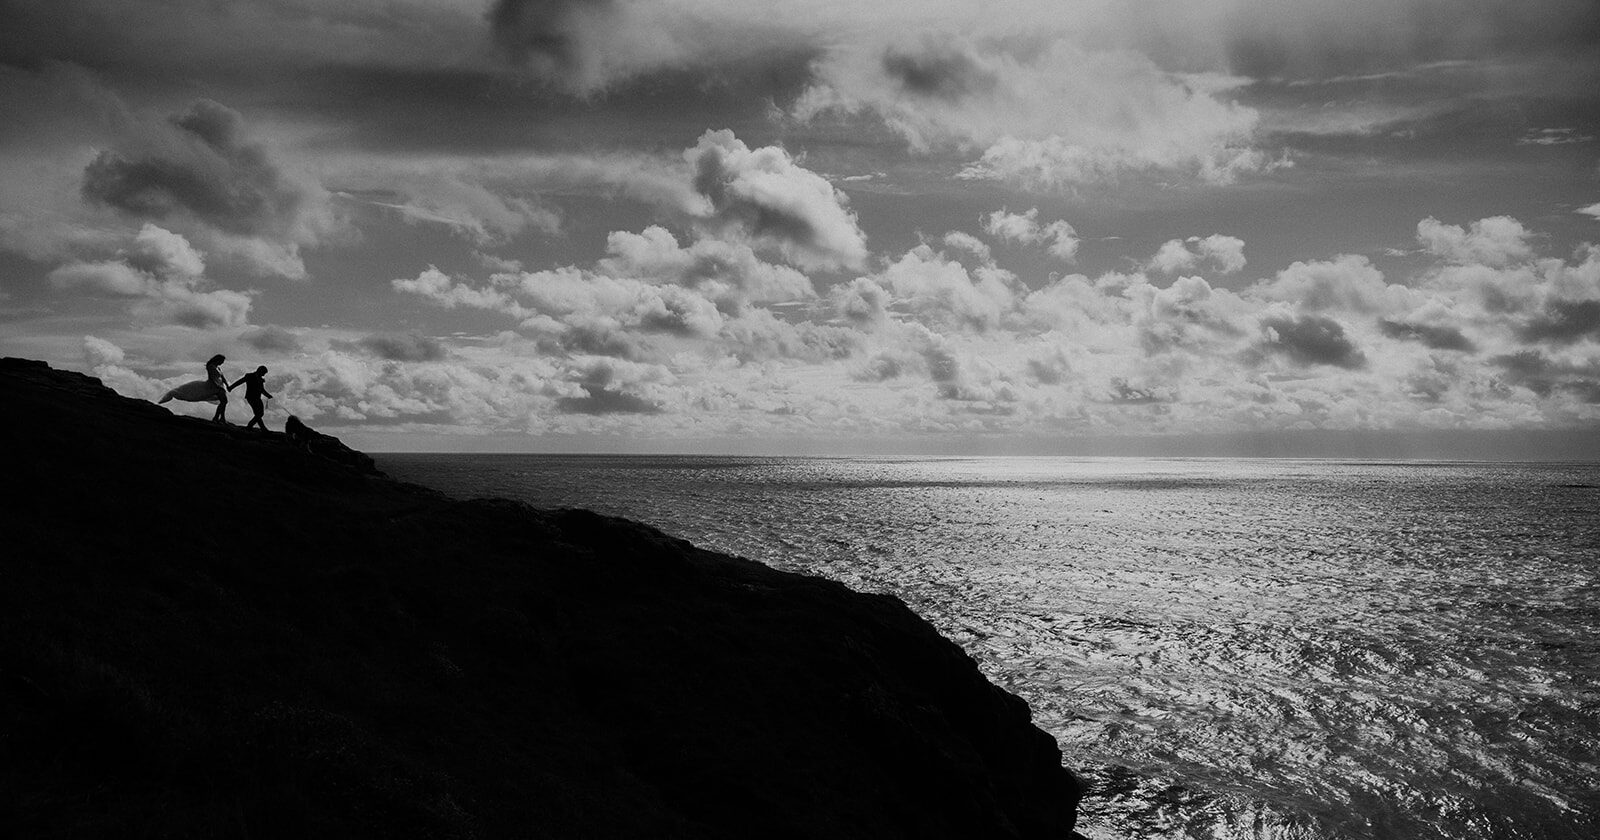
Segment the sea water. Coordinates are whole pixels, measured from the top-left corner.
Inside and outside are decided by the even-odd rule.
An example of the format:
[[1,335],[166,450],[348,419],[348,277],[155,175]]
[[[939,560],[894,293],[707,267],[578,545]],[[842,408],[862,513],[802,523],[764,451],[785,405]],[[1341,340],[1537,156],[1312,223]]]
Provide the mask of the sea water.
[[1600,832],[1600,464],[1363,463],[1268,460],[995,459],[892,460],[488,455],[386,455],[378,463],[388,473],[460,496],[504,496],[544,507],[582,507],[644,521],[702,546],[896,595],[969,652],[992,680],[1022,696],[1089,786],[1079,826],[1088,838],[1333,838],[1590,840]]

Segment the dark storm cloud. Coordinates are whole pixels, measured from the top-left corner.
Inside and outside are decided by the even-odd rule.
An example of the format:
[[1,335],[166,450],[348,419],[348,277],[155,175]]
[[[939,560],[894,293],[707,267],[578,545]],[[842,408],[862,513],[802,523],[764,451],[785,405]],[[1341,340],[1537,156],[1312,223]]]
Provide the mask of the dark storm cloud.
[[1266,351],[1281,353],[1299,365],[1323,364],[1349,369],[1365,367],[1366,357],[1346,336],[1341,323],[1319,315],[1290,318],[1270,318],[1262,321],[1262,326],[1270,331],[1272,337],[1262,346]]
[[275,325],[270,325],[254,329],[240,336],[241,340],[258,350],[269,352],[292,353],[301,351],[299,339],[293,332]]
[[443,360],[448,352],[441,342],[433,338],[414,333],[412,334],[376,334],[368,336],[355,343],[363,349],[385,360],[413,362]]
[[1476,346],[1457,329],[1452,327],[1415,324],[1380,319],[1379,326],[1384,335],[1393,339],[1419,342],[1432,349],[1472,352],[1476,350]]
[[1578,301],[1556,300],[1550,302],[1544,313],[1530,320],[1517,331],[1518,337],[1525,341],[1569,344],[1585,338],[1600,339],[1600,300],[1584,300]]
[[980,66],[971,56],[949,44],[931,44],[916,52],[893,49],[887,50],[882,59],[882,66],[886,74],[898,83],[903,90],[914,95],[954,101],[976,94],[988,93],[997,86],[998,81],[994,75]]
[[1546,397],[1558,391],[1569,393],[1586,403],[1600,403],[1600,363],[1578,365],[1558,363],[1537,350],[1524,350],[1516,353],[1494,357],[1489,361],[1503,371],[1503,380],[1510,384],[1524,387],[1541,397]]
[[162,122],[132,127],[115,148],[101,152],[84,170],[82,192],[85,198],[140,218],[163,219],[182,212],[224,232],[245,235],[284,235],[293,226],[308,197],[307,189],[286,176],[262,146],[246,139],[240,114],[211,100],[199,100],[186,112]]
[[620,4],[614,0],[496,0],[490,10],[489,18],[493,39],[517,62],[542,62],[557,72],[570,73],[582,72],[586,62],[592,60],[585,55],[593,46],[586,40],[614,24]]

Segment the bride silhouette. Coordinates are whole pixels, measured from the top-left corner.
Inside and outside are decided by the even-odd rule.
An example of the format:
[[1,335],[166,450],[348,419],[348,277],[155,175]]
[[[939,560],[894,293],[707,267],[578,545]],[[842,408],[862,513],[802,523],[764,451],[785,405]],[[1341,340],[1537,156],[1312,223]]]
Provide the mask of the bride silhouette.
[[227,399],[228,382],[220,370],[220,366],[225,360],[225,355],[217,354],[206,362],[206,379],[192,381],[179,386],[167,392],[158,402],[163,404],[173,399],[192,402],[214,402],[218,403],[212,422],[226,423],[225,414]]

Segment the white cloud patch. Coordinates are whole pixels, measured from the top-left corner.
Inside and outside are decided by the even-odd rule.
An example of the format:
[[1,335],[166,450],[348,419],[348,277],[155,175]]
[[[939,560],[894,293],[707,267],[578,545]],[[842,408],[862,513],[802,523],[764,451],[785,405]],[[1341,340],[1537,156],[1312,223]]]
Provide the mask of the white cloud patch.
[[1149,262],[1150,268],[1161,273],[1170,274],[1205,266],[1225,274],[1238,272],[1246,266],[1243,240],[1236,237],[1214,234],[1206,237],[1190,237],[1185,240],[1169,240],[1163,244]]
[[1033,208],[1024,213],[1016,214],[1004,209],[991,212],[983,220],[984,231],[1002,240],[1027,244],[1043,244],[1050,254],[1065,262],[1074,262],[1081,242],[1074,228],[1064,220],[1058,220],[1043,224],[1038,221],[1039,212],[1037,208]]
[[803,167],[784,149],[773,146],[751,149],[727,130],[706,132],[684,156],[694,170],[694,187],[709,203],[709,212],[697,219],[703,227],[718,238],[747,242],[756,248],[775,252],[787,261],[802,268],[824,270],[860,267],[868,256],[865,237],[848,205],[848,199],[823,177]]
[[806,300],[816,295],[811,281],[806,275],[790,267],[768,263],[760,259],[748,244],[711,238],[697,239],[687,246],[682,246],[671,232],[657,224],[639,233],[613,232],[608,237],[608,256],[597,265],[600,271],[609,275],[635,277],[698,289],[727,311],[737,311],[748,303],[765,304]]
[[1417,227],[1417,240],[1428,252],[1460,264],[1483,264],[1498,267],[1526,258],[1532,253],[1531,234],[1518,220],[1507,216],[1496,216],[1472,222],[1468,228],[1446,224],[1432,217],[1422,220]]

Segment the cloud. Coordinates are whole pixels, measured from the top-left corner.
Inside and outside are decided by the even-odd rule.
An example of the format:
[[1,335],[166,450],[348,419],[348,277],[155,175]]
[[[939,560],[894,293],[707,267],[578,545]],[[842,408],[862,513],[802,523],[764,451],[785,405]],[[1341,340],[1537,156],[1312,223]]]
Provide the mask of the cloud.
[[106,340],[93,336],[84,336],[83,341],[83,346],[86,357],[91,367],[99,367],[111,365],[119,365],[125,360],[125,353],[120,347]]
[[138,216],[160,218],[185,211],[223,231],[239,234],[282,233],[298,215],[305,197],[297,186],[288,182],[261,146],[243,140],[243,119],[237,112],[209,100],[199,100],[185,113],[171,118],[164,124],[148,124],[138,136],[126,137],[122,148],[101,152],[85,170],[83,188],[85,197]]
[[534,63],[541,70],[552,75],[571,78],[577,88],[589,87],[603,80],[602,58],[596,51],[596,42],[617,25],[621,16],[621,4],[615,0],[496,0],[488,11],[493,39],[517,61]]
[[941,242],[945,248],[957,251],[963,251],[983,262],[989,262],[993,259],[991,250],[986,243],[974,236],[960,231],[949,231],[942,237]]
[[1587,338],[1600,340],[1600,299],[1585,300],[1551,300],[1544,311],[1517,329],[1518,336],[1525,341],[1568,344]]
[[1251,146],[1259,117],[1254,110],[1223,98],[1224,88],[1205,79],[1168,73],[1142,54],[1126,50],[1092,50],[1045,33],[1040,43],[950,35],[836,50],[817,65],[818,81],[797,100],[792,113],[803,121],[829,114],[874,114],[919,153],[948,148],[981,153],[962,173],[964,177],[1001,180],[1033,189],[1054,189],[1113,178],[1125,172],[1188,172],[1210,182],[1227,183],[1244,173],[1266,171],[1287,163]]
[[252,301],[250,294],[223,289],[208,290],[209,282],[202,275],[205,266],[202,257],[182,236],[147,222],[115,259],[69,262],[50,271],[48,281],[56,290],[132,301],[132,313],[141,320],[185,326],[205,330],[240,327],[246,325]]
[[391,211],[409,223],[442,225],[480,247],[503,244],[529,229],[550,234],[559,233],[562,219],[556,211],[531,199],[502,194],[481,182],[494,179],[492,172],[469,172],[470,167],[443,163],[426,168],[400,165],[367,165],[341,168],[336,174],[340,187],[335,193],[339,198]]
[[1391,313],[1408,312],[1425,299],[1422,294],[1408,287],[1387,283],[1383,275],[1365,256],[1341,255],[1332,260],[1297,262],[1282,270],[1272,280],[1259,283],[1249,291],[1252,296],[1265,300],[1291,303],[1307,312],[1340,311],[1365,314],[1384,312]]
[[911,49],[890,45],[881,56],[882,73],[903,93],[909,96],[938,99],[957,102],[970,96],[992,95],[1000,84],[999,77],[959,45],[951,41],[933,40]]
[[1243,269],[1246,263],[1243,253],[1244,243],[1242,239],[1218,234],[1214,234],[1203,238],[1195,236],[1184,240],[1169,240],[1163,244],[1149,262],[1149,266],[1156,271],[1169,274],[1194,268],[1203,263],[1208,264],[1222,273],[1233,273]]
[[1015,308],[1022,286],[1013,275],[991,265],[980,266],[973,271],[924,245],[911,250],[871,279],[893,294],[895,303],[938,329],[989,331],[999,327],[1004,317]]
[[1130,405],[1149,405],[1175,402],[1178,398],[1171,392],[1161,389],[1134,386],[1121,377],[1112,379],[1110,384],[1111,390],[1108,401],[1115,404]]
[[1419,342],[1432,349],[1472,352],[1476,351],[1476,345],[1457,328],[1449,326],[1409,323],[1384,319],[1379,319],[1378,325],[1383,335],[1398,340]]
[[1526,258],[1532,253],[1530,242],[1531,233],[1516,219],[1506,216],[1495,216],[1472,222],[1469,229],[1443,223],[1432,217],[1422,220],[1417,227],[1417,240],[1428,252],[1460,264],[1480,264],[1499,267]]
[[858,328],[869,330],[888,319],[888,306],[892,303],[892,296],[884,285],[869,277],[859,277],[833,287],[828,296],[832,311],[837,317]]
[[277,325],[268,325],[253,329],[241,334],[240,340],[260,351],[288,354],[301,352],[302,347],[299,337],[293,332]]
[[718,336],[728,320],[711,300],[695,290],[673,285],[659,285],[634,278],[608,276],[570,266],[546,271],[494,274],[485,288],[454,280],[433,267],[411,280],[397,279],[391,283],[395,290],[420,296],[448,308],[465,307],[497,312],[516,320],[519,332],[544,342],[543,346],[552,353],[605,355],[632,359],[648,355],[655,339],[709,339]]
[[1565,145],[1590,142],[1594,140],[1594,136],[1580,133],[1577,129],[1569,127],[1555,128],[1530,129],[1517,141],[1519,145],[1533,145],[1548,146]]
[[747,305],[805,300],[816,295],[810,277],[790,267],[768,263],[759,258],[748,244],[701,237],[684,247],[671,232],[657,224],[639,233],[613,232],[607,238],[608,255],[597,264],[598,271],[612,276],[641,278],[660,283],[670,283],[700,290],[726,311],[737,312]]
[[1327,365],[1350,369],[1365,367],[1367,362],[1365,356],[1346,336],[1344,327],[1337,321],[1322,316],[1304,316],[1300,317],[1275,317],[1264,319],[1261,324],[1267,335],[1262,347],[1270,352],[1283,354],[1298,365]]
[[148,223],[142,226],[125,258],[129,265],[144,272],[185,277],[199,277],[205,273],[205,265],[202,255],[192,247],[188,241],[180,235]]
[[356,344],[365,350],[385,360],[410,362],[437,361],[444,359],[448,354],[443,344],[436,339],[415,333],[403,334],[386,334],[370,335],[359,340]]
[[1045,244],[1049,253],[1065,262],[1075,262],[1080,242],[1073,227],[1062,219],[1042,225],[1038,222],[1038,208],[1032,208],[1023,214],[1014,214],[1005,209],[991,212],[983,220],[983,227],[986,232],[1003,240],[1031,244]]
[[1575,211],[1580,214],[1587,215],[1600,221],[1600,203],[1595,204],[1580,208]]
[[608,414],[655,414],[661,412],[661,407],[645,398],[611,386],[616,376],[616,370],[611,364],[596,364],[584,374],[580,383],[583,392],[582,396],[564,397],[557,399],[556,404],[559,411],[569,414],[603,415]]
[[[521,356],[547,366],[539,423],[692,435],[713,429],[893,434],[1058,433],[1063,429],[1155,433],[1303,428],[1483,427],[1584,422],[1595,415],[1591,304],[1600,300],[1600,251],[1572,261],[1530,255],[1505,265],[1466,264],[1440,253],[1401,282],[1392,282],[1370,261],[1356,254],[1293,264],[1274,276],[1233,291],[1188,271],[1166,284],[1139,272],[1056,276],[1031,289],[962,233],[926,240],[872,270],[795,299],[757,291],[786,276],[746,243],[694,229],[686,236],[653,225],[638,232],[612,232],[606,255],[590,266],[496,273],[478,281],[431,270],[393,283],[396,290],[442,305],[495,312]],[[1221,273],[1243,248],[1220,237],[1177,239],[1194,271]],[[1045,227],[1025,213],[1004,213],[987,221],[994,237],[1029,236]],[[1487,289],[1521,290],[1515,306],[1498,305]]]
[[1214,288],[1202,277],[1180,277],[1164,290],[1144,282],[1127,287],[1122,295],[1131,303],[1130,320],[1142,349],[1148,355],[1175,351],[1207,353],[1222,351],[1231,343],[1245,335],[1250,305],[1230,291]]
[[1547,397],[1564,393],[1574,395],[1581,403],[1600,404],[1600,358],[1591,358],[1581,364],[1558,361],[1537,350],[1523,350],[1514,353],[1493,357],[1488,361],[1501,370],[1501,377],[1510,384],[1526,388],[1538,397]]
[[685,158],[694,169],[694,187],[709,203],[709,212],[698,218],[702,226],[715,237],[748,241],[754,248],[770,250],[801,268],[823,270],[860,267],[868,256],[865,238],[848,206],[848,199],[824,178],[799,165],[785,150],[773,145],[752,150],[727,130],[703,133],[695,147],[685,152]]
[[263,145],[247,138],[241,114],[211,100],[198,100],[185,112],[163,120],[147,120],[124,113],[117,104],[119,133],[111,148],[103,150],[84,168],[81,191],[85,199],[142,220],[193,222],[227,248],[229,243],[259,242],[271,249],[265,254],[245,246],[228,249],[242,256],[261,256],[254,264],[267,271],[296,277],[305,275],[297,247],[316,241],[335,225],[321,188],[286,172]]

